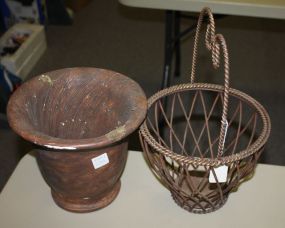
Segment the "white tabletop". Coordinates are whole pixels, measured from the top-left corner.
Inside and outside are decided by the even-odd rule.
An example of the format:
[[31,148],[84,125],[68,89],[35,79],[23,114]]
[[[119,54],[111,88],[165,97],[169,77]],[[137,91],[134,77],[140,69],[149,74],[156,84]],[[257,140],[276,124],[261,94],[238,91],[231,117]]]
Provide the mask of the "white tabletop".
[[285,167],[265,165],[258,165],[255,176],[249,181],[243,184],[236,193],[232,193],[224,207],[213,213],[202,215],[191,214],[177,206],[173,201],[169,193],[155,178],[146,164],[140,152],[129,152],[127,165],[122,177],[122,188],[117,198],[112,204],[105,208],[91,213],[79,214],[68,212],[56,206],[51,197],[49,188],[43,179],[38,168],[34,157],[30,155],[26,155],[19,164],[0,195],[0,228],[13,228],[17,227],[26,228],[61,228],[65,227],[70,228],[76,227],[81,228],[99,228],[104,227],[108,228],[113,227],[119,228],[134,227],[138,228],[143,227],[147,228],[154,227],[174,228],[183,227],[219,228],[234,227],[285,228],[285,202],[284,198],[285,188],[284,180],[285,172]]
[[127,6],[148,8],[159,9],[164,9],[195,12],[200,12],[203,7],[207,6],[211,8],[214,14],[215,13],[242,16],[248,16],[270,18],[285,19],[285,0],[119,0],[119,2]]

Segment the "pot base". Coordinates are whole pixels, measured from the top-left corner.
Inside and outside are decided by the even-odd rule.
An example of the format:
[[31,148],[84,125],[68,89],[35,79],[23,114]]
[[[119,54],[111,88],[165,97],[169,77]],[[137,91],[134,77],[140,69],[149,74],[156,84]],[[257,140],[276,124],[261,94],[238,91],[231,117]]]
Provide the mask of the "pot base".
[[68,211],[74,212],[81,213],[89,212],[97,210],[107,206],[108,205],[116,198],[120,190],[121,185],[121,181],[118,181],[112,190],[102,197],[102,198],[98,200],[98,199],[95,200],[91,198],[71,198],[65,197],[60,194],[56,193],[55,191],[51,190],[51,192],[53,199],[57,205],[64,209]]

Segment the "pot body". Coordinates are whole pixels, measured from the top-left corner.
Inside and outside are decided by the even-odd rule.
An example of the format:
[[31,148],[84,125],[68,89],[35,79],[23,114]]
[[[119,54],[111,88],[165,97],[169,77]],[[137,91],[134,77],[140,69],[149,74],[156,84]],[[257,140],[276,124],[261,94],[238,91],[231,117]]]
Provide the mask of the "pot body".
[[[7,114],[10,126],[16,133],[26,140],[38,146],[37,161],[44,177],[51,188],[53,198],[58,205],[67,210],[78,212],[86,212],[95,210],[106,206],[116,197],[120,188],[120,179],[127,157],[127,137],[137,129],[146,116],[147,103],[145,94],[137,83],[129,78],[119,73],[108,70],[95,68],[67,68],[45,73],[31,79],[19,87],[13,94],[8,103]],[[93,164],[94,158],[98,164]]]
[[[87,212],[96,210],[104,207],[111,203],[116,197],[120,189],[120,177],[124,169],[127,157],[127,142],[123,141],[114,145],[100,149],[72,151],[62,151],[38,149],[36,154],[38,163],[43,176],[50,187],[54,201],[61,207],[67,210],[75,212]],[[99,168],[95,168],[91,159],[102,157],[103,154],[108,157],[109,162],[106,164]]]

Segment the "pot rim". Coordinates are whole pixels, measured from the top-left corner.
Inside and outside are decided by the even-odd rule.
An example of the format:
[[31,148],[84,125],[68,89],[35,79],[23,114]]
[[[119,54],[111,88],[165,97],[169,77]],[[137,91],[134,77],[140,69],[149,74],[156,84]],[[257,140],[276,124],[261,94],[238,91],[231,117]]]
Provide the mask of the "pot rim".
[[74,71],[78,70],[82,71],[91,70],[97,70],[116,74],[116,77],[121,77],[126,81],[130,82],[129,91],[127,92],[131,94],[131,111],[130,118],[120,126],[103,135],[94,138],[72,139],[67,139],[54,137],[35,129],[31,124],[23,123],[21,118],[22,116],[19,107],[14,103],[17,101],[19,94],[25,90],[28,84],[34,82],[35,80],[39,81],[39,76],[33,78],[21,85],[13,94],[8,102],[7,111],[7,115],[10,126],[16,133],[26,140],[38,145],[55,150],[74,150],[83,149],[98,148],[113,144],[125,138],[137,129],[141,124],[145,118],[147,110],[147,100],[144,92],[138,84],[138,83],[122,74],[110,70],[90,67],[76,67],[74,68],[65,68],[45,73],[46,74],[51,74],[60,71]]

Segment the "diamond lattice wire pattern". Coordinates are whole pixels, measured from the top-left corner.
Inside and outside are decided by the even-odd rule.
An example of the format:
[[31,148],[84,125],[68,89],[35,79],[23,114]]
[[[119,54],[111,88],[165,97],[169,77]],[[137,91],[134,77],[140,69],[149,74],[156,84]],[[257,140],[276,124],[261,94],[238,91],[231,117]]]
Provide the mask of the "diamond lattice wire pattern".
[[[164,99],[159,99],[152,107],[147,118],[147,124],[153,137],[163,146],[178,154],[195,157],[208,158],[216,158],[217,154],[220,126],[221,128],[221,117],[223,94],[210,91],[203,91],[191,91],[180,93],[175,93],[168,97],[168,107],[166,111],[163,103]],[[254,141],[262,129],[257,128],[257,123],[261,121],[257,112],[246,103],[233,97],[230,102],[231,106],[228,115],[228,121],[229,125],[225,143],[224,156],[230,155],[248,148]]]

